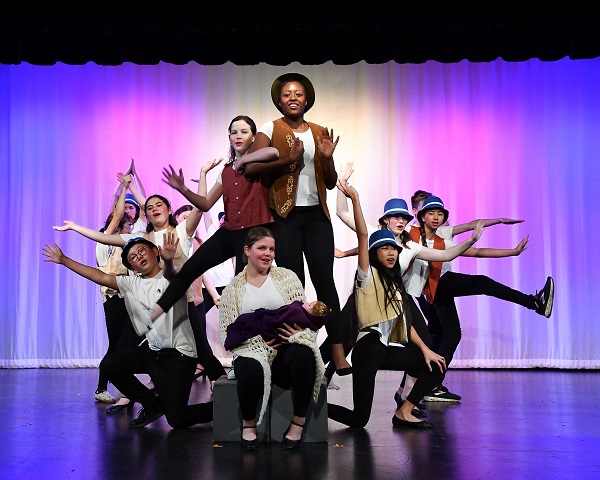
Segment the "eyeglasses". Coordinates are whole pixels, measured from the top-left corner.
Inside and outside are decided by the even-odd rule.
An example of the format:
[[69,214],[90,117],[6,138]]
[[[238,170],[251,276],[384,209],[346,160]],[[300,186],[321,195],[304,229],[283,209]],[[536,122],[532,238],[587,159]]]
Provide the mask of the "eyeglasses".
[[141,255],[145,255],[148,251],[150,249],[146,246],[144,246],[143,245],[139,247],[135,253],[128,255],[128,259],[130,263],[135,263],[139,260]]

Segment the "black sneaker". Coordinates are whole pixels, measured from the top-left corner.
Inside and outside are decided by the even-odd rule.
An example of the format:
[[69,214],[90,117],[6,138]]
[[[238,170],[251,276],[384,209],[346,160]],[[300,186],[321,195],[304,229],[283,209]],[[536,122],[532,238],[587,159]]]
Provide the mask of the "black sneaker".
[[553,305],[554,291],[554,282],[552,277],[548,277],[544,286],[542,290],[534,295],[535,300],[537,304],[536,313],[544,316],[547,318],[549,318],[552,312]]
[[461,396],[450,392],[443,385],[435,388],[426,395],[423,399],[423,401],[430,402],[458,402],[461,400]]

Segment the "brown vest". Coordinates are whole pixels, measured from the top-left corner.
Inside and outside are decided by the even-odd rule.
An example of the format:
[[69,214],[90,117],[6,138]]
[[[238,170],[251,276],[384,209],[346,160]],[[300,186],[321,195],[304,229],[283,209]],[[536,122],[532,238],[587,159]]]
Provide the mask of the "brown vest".
[[[442,266],[442,262],[429,262],[428,277],[423,291],[429,303],[433,304],[437,287],[441,274]],[[420,229],[413,227],[410,228],[409,234],[412,240],[417,243],[421,243]],[[436,235],[434,237],[434,249],[445,250],[445,241],[440,237]]]
[[[269,191],[269,206],[276,211],[278,215],[285,218],[295,205],[295,201],[298,181],[301,167],[297,162],[285,167],[287,171],[273,181]],[[318,150],[317,136],[323,128],[313,123],[307,122],[312,133],[315,144],[315,151],[314,164],[316,181],[320,203],[327,218],[330,219],[330,216],[327,205],[327,193],[324,180],[323,161]],[[271,141],[271,145],[279,150],[280,158],[288,157],[292,147],[296,138],[292,129],[281,118],[274,121],[274,126]]]

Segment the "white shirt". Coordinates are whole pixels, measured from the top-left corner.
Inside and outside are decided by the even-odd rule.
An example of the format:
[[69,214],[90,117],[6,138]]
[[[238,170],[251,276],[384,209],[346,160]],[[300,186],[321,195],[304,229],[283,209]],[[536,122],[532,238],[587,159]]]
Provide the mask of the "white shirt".
[[165,348],[175,348],[183,354],[192,357],[197,357],[197,352],[192,330],[187,311],[188,306],[186,297],[182,296],[168,311],[162,314],[152,323],[150,319],[150,314],[156,302],[162,295],[169,285],[169,281],[164,277],[162,271],[153,278],[143,278],[139,276],[117,276],[116,279],[119,290],[124,297],[125,305],[134,327],[138,335],[145,335],[152,350],[159,350]]

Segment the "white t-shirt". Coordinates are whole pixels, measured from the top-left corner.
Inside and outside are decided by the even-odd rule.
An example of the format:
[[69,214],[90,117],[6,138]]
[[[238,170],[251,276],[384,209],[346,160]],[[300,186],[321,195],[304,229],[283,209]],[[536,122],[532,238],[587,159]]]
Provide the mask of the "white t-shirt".
[[150,314],[154,306],[169,285],[169,281],[164,277],[162,271],[153,278],[143,278],[139,276],[116,276],[118,288],[124,298],[125,304],[133,325],[138,335],[145,335],[151,349],[158,350],[165,348],[175,348],[183,354],[192,357],[197,357],[197,352],[192,330],[187,311],[188,306],[186,297],[182,296],[168,311],[162,314],[152,323],[150,319]]
[[[193,252],[193,237],[188,236],[186,228],[187,217],[183,222],[179,223],[175,228],[179,240],[179,244],[184,254],[188,259]],[[150,240],[157,246],[163,247],[164,234],[170,230],[166,228],[162,230],[150,232]],[[137,237],[141,237],[144,232],[137,232],[139,233],[125,234],[121,234],[121,237],[126,241]]]
[[[144,222],[141,218],[137,218],[139,219],[133,224],[131,232],[135,234],[140,232],[142,233],[146,231],[147,226],[147,222]],[[138,236],[140,235],[135,235]]]
[[[294,135],[302,141],[304,146],[304,150],[303,161],[304,165],[299,174],[295,203],[296,206],[314,206],[319,204],[319,198],[318,194],[314,164],[315,146],[314,138],[310,129],[305,132],[294,132]],[[259,131],[264,134],[270,139],[272,139],[274,124],[272,120],[262,125]]]
[[248,313],[256,311],[259,308],[272,309],[276,309],[284,305],[285,301],[270,276],[269,274],[261,287],[256,287],[246,282],[246,287],[244,297],[242,301],[241,313]]

